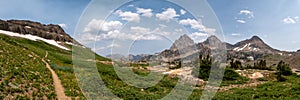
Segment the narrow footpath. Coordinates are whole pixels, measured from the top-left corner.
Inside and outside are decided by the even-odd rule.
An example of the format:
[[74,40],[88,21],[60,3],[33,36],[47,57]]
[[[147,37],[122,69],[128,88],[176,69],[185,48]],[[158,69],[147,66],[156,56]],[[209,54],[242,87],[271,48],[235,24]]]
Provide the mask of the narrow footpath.
[[61,81],[55,72],[45,60],[46,57],[47,59],[48,53],[47,51],[46,54],[44,58],[42,60],[46,65],[46,66],[50,71],[52,75],[54,87],[55,87],[55,91],[57,95],[57,98],[60,100],[71,100],[71,98],[66,96],[64,90],[65,92],[65,90],[62,84],[61,85]]

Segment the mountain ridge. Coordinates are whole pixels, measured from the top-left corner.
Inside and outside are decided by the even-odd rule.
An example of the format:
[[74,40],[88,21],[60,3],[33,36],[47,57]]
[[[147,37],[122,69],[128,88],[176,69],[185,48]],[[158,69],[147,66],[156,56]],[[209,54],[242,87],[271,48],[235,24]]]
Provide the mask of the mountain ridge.
[[66,42],[82,46],[82,45],[65,32],[59,25],[52,24],[48,24],[48,25],[37,22],[26,20],[6,20],[8,21],[2,20],[0,18],[0,30],[8,31],[17,33],[26,35],[27,34],[28,34],[41,37],[42,38],[49,39],[62,42]]

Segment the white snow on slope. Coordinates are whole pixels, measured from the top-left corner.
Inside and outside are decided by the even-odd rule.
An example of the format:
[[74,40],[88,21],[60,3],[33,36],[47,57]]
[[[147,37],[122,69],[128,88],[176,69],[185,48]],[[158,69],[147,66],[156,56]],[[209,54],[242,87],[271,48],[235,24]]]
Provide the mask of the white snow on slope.
[[243,45],[245,46],[241,48],[237,47],[232,50],[236,51],[241,51],[245,49],[245,48],[250,46],[251,44],[252,43],[247,43],[249,44]]
[[25,35],[21,34],[8,31],[0,30],[0,34],[4,34],[10,36],[19,37],[28,39],[34,41],[40,40],[52,45],[53,45],[62,49],[67,50],[71,50],[67,48],[58,44],[59,43],[54,40],[45,39],[40,37],[28,34]]
[[242,47],[237,47],[232,50],[237,51],[241,51],[245,50],[250,51],[259,51],[260,49],[259,48],[255,48],[254,46],[254,48],[249,46],[251,46],[251,43],[249,43],[247,44]]

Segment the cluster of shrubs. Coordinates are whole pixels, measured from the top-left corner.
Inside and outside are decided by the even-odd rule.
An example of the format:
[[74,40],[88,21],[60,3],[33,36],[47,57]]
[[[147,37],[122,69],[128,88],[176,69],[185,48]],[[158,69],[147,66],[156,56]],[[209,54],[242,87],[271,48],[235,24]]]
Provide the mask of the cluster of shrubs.
[[230,68],[238,70],[236,69],[252,69],[267,70],[272,70],[270,66],[269,68],[266,63],[266,60],[260,60],[256,62],[255,62],[253,66],[249,65],[248,65],[245,67],[242,66],[242,62],[238,60],[231,60],[230,64]]
[[[211,57],[209,55],[205,57],[202,57],[200,54],[199,59],[200,59],[199,62],[200,63],[199,66],[193,68],[192,75],[196,77],[200,78],[207,81],[209,77],[210,73],[214,73],[214,76],[211,78],[215,79],[218,78],[219,75],[223,73],[221,73],[221,68],[216,67],[217,63],[213,64],[212,61]],[[232,69],[230,68],[225,68],[223,79],[224,80],[228,80],[228,81],[232,80],[236,80],[241,78],[243,76],[241,76],[236,72]],[[214,78],[215,77],[217,78]]]
[[278,81],[284,81],[287,79],[282,76],[289,76],[293,74],[291,68],[290,69],[289,65],[282,61],[280,61],[277,66],[277,68],[276,77]]
[[[233,70],[244,69],[250,69],[269,70],[273,70],[272,68],[267,66],[266,60],[260,60],[256,62],[255,62],[253,66],[249,65],[248,65],[245,67],[242,66],[242,62],[237,60],[231,60],[230,65],[230,66],[226,68],[224,73],[223,80],[236,80],[242,77],[236,72]],[[199,66],[193,68],[192,75],[199,78],[206,80],[208,80],[210,73],[216,73],[214,72],[218,73],[218,68],[214,66],[217,64],[213,64],[212,61],[211,57],[209,55],[203,58],[201,54],[199,57]],[[283,81],[287,80],[283,77],[285,76],[288,76],[293,74],[291,69],[289,66],[289,65],[282,61],[280,61],[277,65],[275,70],[277,70],[276,75],[277,80],[279,81]],[[219,74],[215,74],[217,75]],[[213,77],[215,77],[214,75]]]

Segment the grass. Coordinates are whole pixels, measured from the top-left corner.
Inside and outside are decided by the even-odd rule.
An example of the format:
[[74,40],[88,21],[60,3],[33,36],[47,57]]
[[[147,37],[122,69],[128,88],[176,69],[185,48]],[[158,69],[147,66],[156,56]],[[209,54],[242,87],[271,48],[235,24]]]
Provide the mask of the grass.
[[[80,98],[84,98],[83,94],[81,92],[74,74],[74,72],[70,71],[65,71],[61,69],[72,69],[72,52],[70,51],[63,50],[61,49],[41,41],[33,41],[25,39],[15,37],[11,37],[4,35],[0,35],[1,41],[6,43],[10,45],[13,45],[14,51],[10,51],[13,53],[19,53],[18,49],[19,50],[23,50],[24,49],[37,55],[39,59],[35,59],[37,60],[36,64],[40,66],[38,67],[41,68],[45,68],[45,70],[39,72],[45,73],[47,72],[51,73],[50,72],[41,61],[41,58],[45,56],[46,51],[48,51],[48,61],[52,66],[50,67],[56,67],[52,65],[56,65],[58,68],[54,68],[54,70],[61,80],[63,87],[64,85],[66,95],[71,97],[73,98],[77,97]],[[22,59],[16,55],[9,54],[8,57],[14,57],[18,60],[22,60]],[[14,64],[15,63],[11,62],[6,64],[10,66],[10,67],[14,65]],[[48,81],[52,81],[51,74],[49,79],[45,78],[47,79],[46,83]],[[31,61],[29,60],[23,60],[24,62]],[[40,62],[44,65],[39,65]],[[31,66],[29,65],[25,65],[26,67]],[[34,84],[39,84],[39,82],[38,82]],[[26,55],[20,55],[23,56],[28,56]],[[52,92],[55,94],[53,89]],[[50,84],[51,83],[52,85],[52,82],[48,83]],[[106,58],[101,58],[104,59]]]
[[[40,99],[44,98],[53,99],[57,99],[52,82],[51,74],[49,71],[41,61],[41,57],[45,56],[45,52],[48,51],[49,55],[47,60],[58,75],[65,89],[66,95],[73,98],[86,99],[78,85],[73,68],[72,56],[72,52],[63,50],[46,43],[11,37],[3,35],[0,35],[0,78],[1,76],[0,85],[0,99],[4,99],[9,95],[17,99],[30,99],[31,96],[34,99]],[[104,64],[97,62],[96,64],[97,68],[96,73],[97,71],[96,78],[100,73],[100,76],[104,82],[105,87],[108,87],[113,94],[125,100],[132,99],[160,99],[168,95],[178,82],[178,78],[173,78],[165,75],[160,82],[154,86],[142,89],[129,85],[120,79],[116,73],[113,66]],[[267,83],[254,88],[236,88],[221,93],[217,93],[214,99],[220,100],[250,99],[292,99],[300,97],[300,77],[295,75],[291,76],[288,76],[286,82],[271,82],[266,79],[257,79],[260,81],[266,81]],[[97,55],[88,49],[79,48],[77,54],[83,56],[91,56],[95,55],[95,59],[99,61],[110,61],[110,60]],[[141,76],[146,76],[149,72],[144,69],[145,65],[131,64],[134,72]],[[232,84],[242,84],[248,79],[243,77],[239,77],[233,81],[228,80],[222,82],[222,86],[226,86]],[[196,88],[188,99],[192,100],[199,99],[202,94],[202,90]],[[86,68],[90,67],[83,64],[80,67]],[[93,75],[95,74],[85,73],[88,75]],[[83,84],[87,86],[91,84]],[[95,88],[94,86],[89,88]]]
[[242,100],[257,99],[273,99],[288,100],[292,100],[298,98],[300,98],[300,77],[296,75],[291,75],[293,76],[287,76],[287,81],[285,82],[276,82],[278,81],[273,82],[269,82],[265,84],[260,85],[255,88],[248,88],[242,89],[238,88],[227,91],[223,93],[217,93],[215,99],[224,100],[237,100],[244,99]]
[[46,68],[44,63],[41,61],[41,57],[37,56],[32,52],[26,48],[20,47],[18,42],[10,41],[13,40],[3,35],[0,35],[0,78],[1,76],[0,83],[0,99],[9,99],[13,98],[20,99],[40,99],[45,98],[52,99],[56,99],[56,95],[54,91],[54,87],[52,83],[53,83],[50,71]]

